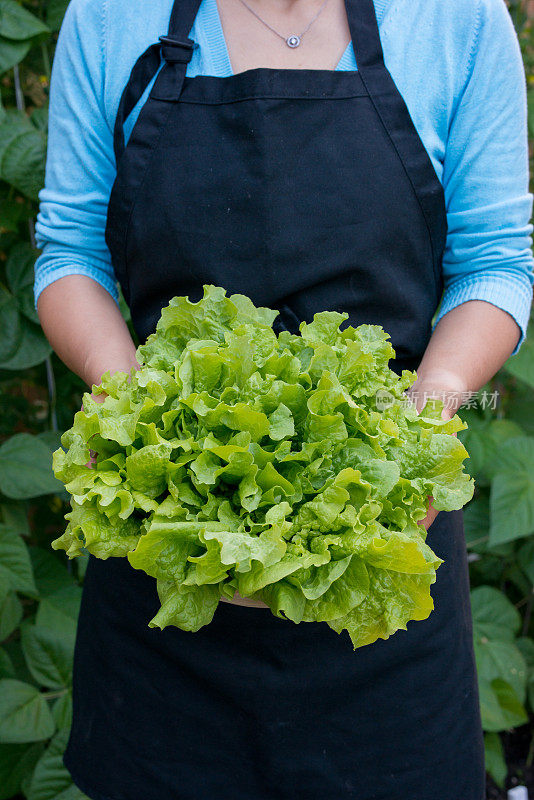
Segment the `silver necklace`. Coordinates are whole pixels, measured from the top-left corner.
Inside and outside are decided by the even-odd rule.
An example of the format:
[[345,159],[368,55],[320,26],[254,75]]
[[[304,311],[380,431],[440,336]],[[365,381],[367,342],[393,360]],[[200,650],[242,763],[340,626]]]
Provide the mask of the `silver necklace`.
[[295,48],[299,46],[304,35],[319,16],[329,0],[324,0],[324,1],[315,15],[305,29],[299,34],[292,34],[286,37],[280,33],[259,16],[255,10],[249,6],[245,0],[241,0],[242,4],[261,22],[275,34],[285,42],[288,47]]

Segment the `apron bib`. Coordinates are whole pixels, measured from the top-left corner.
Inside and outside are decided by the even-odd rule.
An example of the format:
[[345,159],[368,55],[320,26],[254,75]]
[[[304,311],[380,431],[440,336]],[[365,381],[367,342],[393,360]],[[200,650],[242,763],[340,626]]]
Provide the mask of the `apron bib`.
[[[162,308],[175,294],[199,301],[204,282],[249,295],[254,303],[280,310],[274,329],[298,333],[299,324],[323,309],[349,313],[347,324],[378,323],[389,333],[397,355],[391,367],[416,369],[424,352],[443,287],[441,265],[447,229],[444,192],[403,99],[385,66],[373,0],[345,0],[358,71],[256,68],[228,77],[185,77],[194,44],[188,37],[201,0],[174,0],[168,33],[139,56],[120,100],[114,134],[117,174],[110,197],[105,238],[140,341],[154,331]],[[147,628],[159,605],[154,580],[121,559],[88,560],[75,651],[72,729],[64,760],[78,786],[94,800],[245,800],[484,800],[485,773],[462,512],[441,512],[427,534],[427,542],[443,560],[432,589],[435,607],[427,620],[408,623],[408,630],[354,651],[346,632],[339,636],[323,623],[294,624],[273,616],[269,610],[220,603],[211,624],[195,633]],[[156,78],[125,147],[123,124],[156,73]]]

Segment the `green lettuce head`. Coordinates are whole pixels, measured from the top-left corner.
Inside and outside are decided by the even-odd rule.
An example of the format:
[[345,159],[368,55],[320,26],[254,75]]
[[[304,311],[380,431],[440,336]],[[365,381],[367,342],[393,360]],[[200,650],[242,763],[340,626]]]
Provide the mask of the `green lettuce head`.
[[[300,326],[300,335],[272,331],[278,311],[254,306],[249,298],[208,284],[198,304],[177,296],[163,310],[155,332],[137,350],[138,370],[104,374],[96,390],[108,393],[104,403],[95,402],[88,392],[53,457],[54,472],[72,496],[66,532],[51,545],[73,557],[87,551],[98,558],[123,557],[156,580],[161,608],[148,625],[196,631],[210,622],[221,597],[231,598],[235,593],[264,601],[275,615],[295,622],[323,622],[339,633],[346,628],[355,648],[386,638],[412,621],[426,619],[434,607],[430,589],[441,561],[426,543],[426,531],[417,523],[427,515],[429,494],[438,510],[460,509],[473,495],[473,480],[462,470],[467,451],[452,433],[467,427],[457,416],[445,422],[438,402],[419,415],[404,393],[418,376],[405,370],[400,377],[387,366],[395,353],[383,328],[374,325],[340,328],[348,314],[325,311]],[[97,455],[89,467],[90,450]]]

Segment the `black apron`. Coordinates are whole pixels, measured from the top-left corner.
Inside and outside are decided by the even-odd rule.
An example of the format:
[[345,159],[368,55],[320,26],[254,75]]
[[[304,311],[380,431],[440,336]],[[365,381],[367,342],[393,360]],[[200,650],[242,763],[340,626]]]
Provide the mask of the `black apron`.
[[[322,310],[347,311],[349,324],[378,323],[390,332],[397,355],[393,368],[417,368],[431,334],[431,321],[442,292],[441,264],[447,229],[443,189],[403,100],[384,64],[373,0],[345,0],[358,71],[254,68],[230,77],[184,77],[194,44],[188,37],[200,0],[175,0],[167,36],[150,46],[135,64],[118,109],[114,140],[117,170],[108,210],[106,241],[140,341],[154,330],[161,310],[175,294],[199,301],[204,283],[219,285],[280,311],[274,328],[298,332],[298,324]],[[469,583],[462,512],[441,512],[428,533],[427,542],[444,561],[431,588],[435,607],[427,620],[408,623],[408,629],[354,651],[347,634],[336,635],[325,623],[294,624],[275,617],[269,610],[219,603],[213,622],[196,633],[147,627],[159,607],[155,581],[122,559],[88,560],[75,652],[73,725],[64,761],[80,788],[94,800],[294,800],[484,800],[483,747],[469,599]],[[164,59],[125,148],[122,125]]]

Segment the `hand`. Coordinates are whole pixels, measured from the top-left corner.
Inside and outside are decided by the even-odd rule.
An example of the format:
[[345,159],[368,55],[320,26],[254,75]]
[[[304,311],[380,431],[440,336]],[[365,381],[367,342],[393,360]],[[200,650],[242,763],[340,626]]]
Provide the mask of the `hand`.
[[[103,391],[95,395],[92,391],[90,395],[95,402],[103,403],[107,396],[107,392]],[[90,459],[85,466],[91,468],[96,459],[96,453],[90,450]],[[100,370],[98,377],[95,376],[94,380],[89,385],[99,385],[102,373]],[[131,365],[124,369],[124,371],[128,371],[128,382],[131,382],[131,375],[129,371],[131,369]],[[133,364],[136,368],[140,368],[141,366],[133,356]],[[84,410],[82,401],[81,411]],[[112,373],[117,370],[111,370]]]
[[253,607],[270,608],[263,601],[255,600],[251,598],[241,597],[237,591],[236,591],[233,598],[229,599],[225,597],[221,597],[221,600],[228,603],[247,606]]
[[427,531],[439,513],[439,510],[434,509],[432,505],[433,497],[429,495],[429,508],[426,516],[421,520],[417,523],[420,525]]
[[[465,385],[454,376],[448,373],[441,372],[440,375],[419,377],[406,393],[412,400],[418,413],[422,411],[428,399],[433,397],[443,400],[444,405],[441,416],[446,420],[450,420],[455,414],[467,392]],[[418,522],[425,530],[429,529],[439,513],[433,506],[433,497],[429,496],[429,507],[426,516]],[[450,435],[457,436],[456,431]]]

